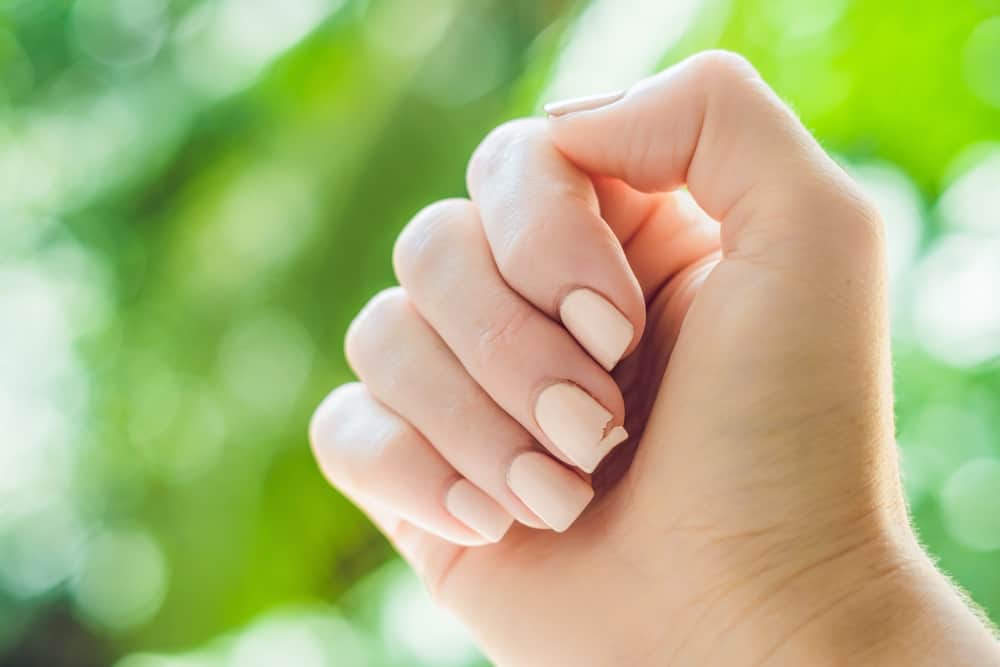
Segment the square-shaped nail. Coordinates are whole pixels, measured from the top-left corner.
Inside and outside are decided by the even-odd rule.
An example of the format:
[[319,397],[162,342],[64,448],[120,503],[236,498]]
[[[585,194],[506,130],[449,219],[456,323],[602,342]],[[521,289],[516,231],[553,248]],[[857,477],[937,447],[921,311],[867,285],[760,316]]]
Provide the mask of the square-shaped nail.
[[611,449],[626,439],[627,435],[624,428],[619,426],[606,431],[613,415],[583,389],[571,383],[555,383],[542,390],[536,401],[535,416],[539,426],[552,443],[576,465],[586,472],[592,472]]
[[529,508],[554,530],[562,533],[575,521],[592,499],[594,494],[593,489],[581,478],[561,465],[549,456],[540,452],[527,452],[516,457],[511,464],[508,473],[508,482],[511,489],[522,501]]
[[497,542],[503,537],[513,522],[513,517],[495,501],[470,482],[461,478],[451,486],[446,495],[445,504],[448,511],[457,519],[490,541]]
[[563,299],[559,310],[561,321],[583,348],[608,371],[612,370],[621,358],[634,337],[634,328],[631,322],[608,300],[593,290],[581,288],[571,292]]

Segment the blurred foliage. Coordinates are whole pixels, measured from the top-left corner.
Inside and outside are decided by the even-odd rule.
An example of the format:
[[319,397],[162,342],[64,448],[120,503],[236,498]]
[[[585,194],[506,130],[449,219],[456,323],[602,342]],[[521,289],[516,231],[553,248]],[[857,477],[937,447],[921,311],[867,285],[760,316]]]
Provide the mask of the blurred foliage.
[[886,217],[891,245],[899,426],[907,488],[922,538],[944,566],[996,620],[1000,615],[1000,282],[1000,1],[720,0],[473,1],[443,0],[0,0],[0,527],[0,663],[7,665],[117,665],[124,667],[236,665],[479,665],[462,633],[436,615],[368,523],[321,480],[304,441],[308,415],[327,390],[350,377],[339,348],[347,322],[372,292],[393,282],[388,253],[398,228],[426,202],[463,193],[464,162],[481,137],[504,119],[536,112],[542,98],[614,89],[696,50],[719,46],[743,52],[877,198]]

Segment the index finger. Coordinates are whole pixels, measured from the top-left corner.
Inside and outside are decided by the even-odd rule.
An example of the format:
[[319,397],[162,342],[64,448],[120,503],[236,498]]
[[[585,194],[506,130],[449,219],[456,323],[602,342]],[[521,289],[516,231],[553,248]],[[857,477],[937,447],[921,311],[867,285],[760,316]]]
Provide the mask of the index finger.
[[490,134],[476,151],[466,173],[470,196],[477,203],[495,262],[506,283],[539,309],[561,322],[594,359],[609,371],[634,347],[645,325],[645,304],[641,290],[614,230],[601,218],[592,181],[554,147],[545,121],[528,119],[505,124]]

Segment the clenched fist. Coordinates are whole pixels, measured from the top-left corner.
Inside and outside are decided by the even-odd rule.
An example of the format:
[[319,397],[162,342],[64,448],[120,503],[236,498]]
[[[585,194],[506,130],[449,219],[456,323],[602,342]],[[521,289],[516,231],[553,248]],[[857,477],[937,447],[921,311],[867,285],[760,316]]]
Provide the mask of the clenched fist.
[[877,212],[745,61],[729,53],[702,53],[619,94],[549,105],[549,118],[507,123],[488,136],[469,161],[469,199],[432,203],[398,237],[393,259],[400,286],[375,295],[349,328],[345,351],[361,382],[339,387],[318,408],[310,430],[316,456],[328,479],[368,513],[427,583],[434,596],[463,620],[491,658],[503,665],[994,664],[998,653],[989,632],[922,552],[909,526],[896,463],[882,230]]

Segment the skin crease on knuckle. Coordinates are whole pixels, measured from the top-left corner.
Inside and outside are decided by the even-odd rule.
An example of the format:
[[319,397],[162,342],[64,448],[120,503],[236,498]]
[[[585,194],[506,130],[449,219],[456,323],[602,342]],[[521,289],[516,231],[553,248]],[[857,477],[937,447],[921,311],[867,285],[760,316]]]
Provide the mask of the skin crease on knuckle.
[[477,364],[485,370],[490,368],[499,360],[508,359],[517,354],[517,347],[518,341],[523,339],[522,333],[531,316],[531,311],[519,301],[509,304],[498,312],[492,313],[488,321],[470,323],[478,330],[478,351],[474,356],[477,360]]
[[[828,257],[830,248],[844,248],[849,264],[854,260],[880,259],[884,234],[877,209],[844,170],[825,153],[806,131],[781,135],[780,140],[793,146],[787,152],[795,157],[785,170],[799,183],[798,187],[789,187],[787,181],[778,188],[759,181],[742,194],[733,195],[731,204],[718,218],[726,220],[721,236],[723,251],[727,258],[741,257],[750,261],[764,261],[765,257],[774,255],[768,247],[753,248],[753,235],[743,229],[750,215],[762,216],[762,205],[770,207],[775,221],[795,217],[795,224],[778,223],[791,230],[802,229],[803,242],[814,247],[805,251],[821,259]],[[762,124],[771,127],[798,127],[799,123],[746,59],[739,55],[724,51],[712,51],[691,58],[691,75],[703,79],[705,92],[711,99],[707,106],[715,115],[705,120],[713,126],[713,147],[699,145],[695,150],[722,154],[727,144],[736,142],[726,136],[727,129],[733,125],[730,114],[744,114],[746,109],[754,109],[770,121]],[[705,177],[698,172],[699,161],[697,153],[692,156],[691,179],[701,180]],[[747,200],[744,195],[750,190],[769,193],[766,200]],[[829,238],[822,242],[816,228],[827,228]]]
[[335,487],[350,493],[361,487],[364,482],[362,471],[365,467],[359,459],[369,458],[379,450],[361,448],[358,444],[372,442],[372,434],[385,429],[385,425],[371,415],[369,404],[373,400],[363,384],[355,382],[343,385],[331,392],[314,415],[310,429],[312,446],[324,474]]
[[401,232],[396,241],[393,251],[393,263],[397,276],[401,281],[418,280],[436,272],[455,250],[451,242],[462,226],[476,215],[474,206],[470,201],[462,199],[449,199],[436,202],[422,209]]
[[340,386],[331,391],[317,408],[311,419],[309,427],[309,437],[312,448],[318,460],[323,461],[325,457],[325,450],[336,437],[335,427],[342,421],[342,417],[351,413],[351,406],[357,394],[364,391],[363,385],[357,382],[352,382]]
[[393,332],[400,329],[399,324],[407,317],[413,315],[413,310],[405,291],[399,287],[392,287],[383,290],[370,299],[351,323],[345,336],[345,355],[352,368],[360,374],[369,369],[370,362],[381,360],[383,364],[392,360],[395,351],[406,347],[393,345]]
[[502,175],[512,168],[516,169],[518,160],[524,158],[524,153],[530,153],[530,148],[526,148],[531,141],[546,132],[544,122],[540,119],[525,118],[507,122],[493,130],[476,149],[470,159],[467,171],[467,180],[470,184],[474,181],[480,180],[487,182],[499,180]]

